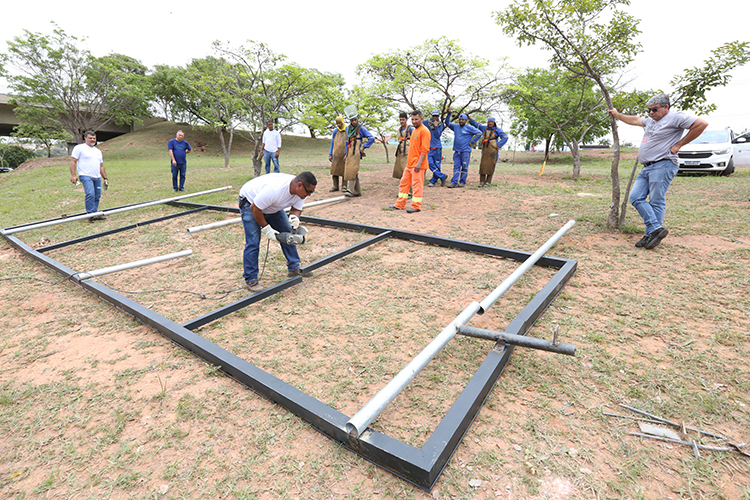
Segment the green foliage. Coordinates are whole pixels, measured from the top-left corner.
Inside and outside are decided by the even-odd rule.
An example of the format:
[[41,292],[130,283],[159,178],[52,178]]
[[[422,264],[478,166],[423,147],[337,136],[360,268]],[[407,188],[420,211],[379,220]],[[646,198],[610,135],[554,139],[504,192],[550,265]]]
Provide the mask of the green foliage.
[[706,60],[701,65],[686,70],[673,78],[670,83],[675,87],[671,95],[672,105],[685,110],[692,110],[700,114],[708,114],[716,110],[715,104],[707,102],[706,93],[711,89],[727,85],[731,79],[729,71],[750,61],[750,42],[735,41],[727,43],[712,51],[713,56]]
[[[597,85],[608,107],[612,107],[610,78],[618,71],[627,66],[641,49],[641,45],[632,41],[639,33],[637,19],[618,9],[620,5],[629,6],[629,0],[517,0],[503,11],[495,13],[497,23],[503,27],[504,34],[516,37],[519,46],[541,43],[543,49],[552,52],[550,60],[553,67],[565,69],[577,75],[593,80]],[[609,119],[615,143],[611,172],[612,197],[609,210],[608,226],[616,229],[624,222],[625,204],[620,218],[620,200],[619,167],[620,151],[618,130],[614,118]]]
[[7,167],[15,169],[21,164],[35,157],[34,151],[15,145],[0,144],[0,167]]
[[[8,42],[8,53],[2,55],[3,75],[7,80],[13,96],[12,103],[17,106],[15,111],[21,123],[36,123],[64,130],[70,134],[76,142],[82,142],[84,130],[97,130],[109,123],[124,124],[148,115],[149,93],[145,78],[146,68],[134,59],[124,55],[112,54],[97,58],[87,50],[78,47],[78,39],[65,33],[61,28],[55,28],[50,36],[25,30],[23,35]],[[11,66],[17,72],[10,72]]]
[[70,134],[52,124],[47,125],[37,122],[35,123],[22,123],[15,127],[12,135],[22,140],[27,138],[34,144],[46,150],[48,158],[50,157],[52,148],[56,146],[64,146],[66,141],[70,140]]
[[466,53],[456,41],[441,37],[437,39],[429,39],[420,45],[375,56],[357,68],[357,73],[363,80],[363,84],[380,99],[390,102],[395,106],[403,105],[429,113],[434,106],[444,111],[450,108],[457,113],[499,113],[500,102],[499,97],[501,74],[505,63],[498,68],[492,66],[489,61]]
[[595,91],[593,81],[562,70],[531,69],[517,76],[514,83],[506,87],[502,95],[516,117],[515,130],[531,142],[542,142],[555,135],[559,146],[562,142],[569,147],[574,159],[574,170],[573,175],[576,180],[580,173],[580,161],[579,144],[600,137],[606,133],[608,123],[605,118],[601,93]]

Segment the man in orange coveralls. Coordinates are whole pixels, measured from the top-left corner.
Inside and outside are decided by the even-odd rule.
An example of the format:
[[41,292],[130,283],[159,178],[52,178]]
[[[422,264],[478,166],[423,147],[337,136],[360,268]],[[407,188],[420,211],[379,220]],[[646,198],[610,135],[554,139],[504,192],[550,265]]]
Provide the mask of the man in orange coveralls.
[[427,158],[430,148],[431,133],[423,124],[423,117],[420,111],[416,110],[411,113],[411,119],[414,129],[412,133],[410,146],[408,151],[407,164],[400,180],[398,198],[395,204],[388,208],[392,210],[401,210],[405,208],[410,186],[412,190],[412,203],[410,208],[406,209],[406,213],[413,213],[420,212],[424,186],[424,176],[428,166]]

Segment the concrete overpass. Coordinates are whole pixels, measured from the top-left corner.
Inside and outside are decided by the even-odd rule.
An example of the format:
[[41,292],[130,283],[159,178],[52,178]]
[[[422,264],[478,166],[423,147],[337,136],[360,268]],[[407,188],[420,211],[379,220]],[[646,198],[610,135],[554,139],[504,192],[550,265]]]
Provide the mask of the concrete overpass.
[[[137,130],[154,123],[165,120],[162,118],[144,118],[142,124],[133,124],[125,126],[121,126],[109,124],[97,131],[97,141],[105,141],[124,134]],[[9,103],[10,97],[5,94],[0,94],[0,136],[9,136],[13,132],[13,128],[19,124],[14,112],[15,107]]]

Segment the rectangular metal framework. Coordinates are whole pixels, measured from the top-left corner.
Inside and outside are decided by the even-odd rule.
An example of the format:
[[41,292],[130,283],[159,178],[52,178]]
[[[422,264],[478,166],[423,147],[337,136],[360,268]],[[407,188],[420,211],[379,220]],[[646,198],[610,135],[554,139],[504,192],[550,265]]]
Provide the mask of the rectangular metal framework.
[[[346,425],[350,417],[342,413],[198,335],[192,330],[299,283],[303,278],[296,277],[180,325],[91,279],[77,280],[76,272],[41,252],[82,242],[107,234],[111,234],[169,218],[164,217],[35,250],[3,228],[0,233],[15,248],[62,275],[67,276],[86,290],[134,317],[205,361],[219,367],[228,375],[271,401],[284,407],[327,436],[371,462],[427,491],[431,491],[511,357],[514,345],[494,346],[422,448],[417,448],[369,428],[355,439],[346,432]],[[319,268],[368,246],[392,237],[460,250],[501,257],[524,262],[532,253],[394,229],[312,217],[302,215],[301,220],[305,223],[370,233],[377,236],[305,266],[307,270]],[[509,324],[504,331],[509,334],[525,335],[575,273],[578,261],[544,255],[535,265],[557,269],[556,273]],[[239,208],[174,201],[170,205],[191,209],[188,213],[199,210],[239,213]]]

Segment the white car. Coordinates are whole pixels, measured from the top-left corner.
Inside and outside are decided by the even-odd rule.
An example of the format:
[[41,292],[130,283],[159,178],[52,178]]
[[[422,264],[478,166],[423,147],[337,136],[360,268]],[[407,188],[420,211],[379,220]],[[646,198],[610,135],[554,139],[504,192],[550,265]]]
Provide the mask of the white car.
[[734,165],[738,167],[743,166],[750,166],[750,131],[737,137],[733,141],[734,154],[733,157]]
[[[743,141],[739,143],[734,143],[741,138],[736,137],[730,128],[720,130],[704,130],[700,136],[682,148],[678,154],[679,160],[679,173],[685,173],[689,172],[714,173],[727,176],[732,174],[737,166],[750,165],[750,144],[744,146],[749,139],[746,134]],[[742,151],[741,164],[735,156],[735,148]]]

